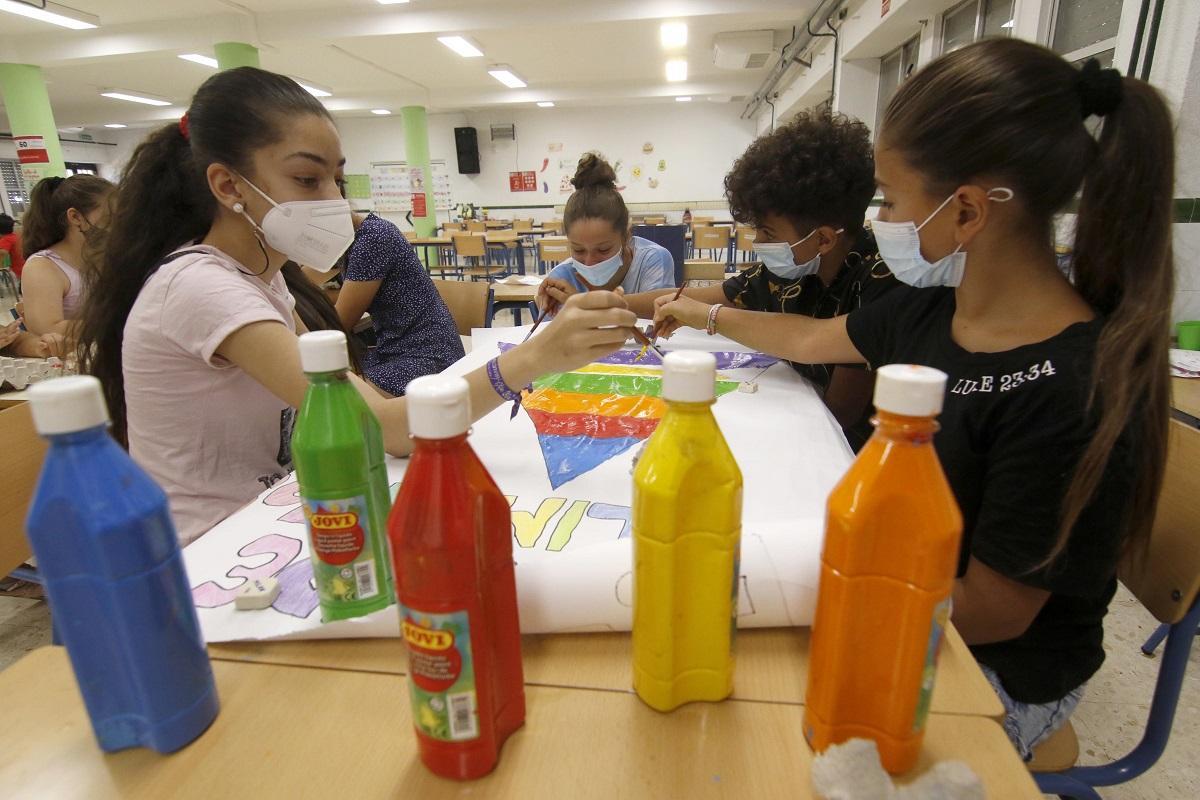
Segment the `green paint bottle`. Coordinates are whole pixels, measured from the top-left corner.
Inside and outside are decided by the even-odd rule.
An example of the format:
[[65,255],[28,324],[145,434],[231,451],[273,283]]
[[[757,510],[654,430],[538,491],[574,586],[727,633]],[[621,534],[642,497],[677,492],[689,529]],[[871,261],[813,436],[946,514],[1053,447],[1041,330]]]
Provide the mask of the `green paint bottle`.
[[324,622],[361,616],[387,607],[395,601],[386,528],[390,499],[380,424],[348,377],[349,362],[346,337],[342,331],[320,331],[302,335],[299,340],[302,366],[310,382],[292,436],[292,450],[309,537],[309,551]]

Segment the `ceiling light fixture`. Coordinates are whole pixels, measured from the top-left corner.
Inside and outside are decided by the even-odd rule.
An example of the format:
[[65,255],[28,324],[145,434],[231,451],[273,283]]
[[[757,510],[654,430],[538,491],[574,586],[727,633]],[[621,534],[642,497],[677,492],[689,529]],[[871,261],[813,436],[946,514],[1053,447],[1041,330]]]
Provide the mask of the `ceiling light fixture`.
[[390,110],[381,108],[371,109],[371,114],[379,116],[384,116],[391,115],[392,112]]
[[508,65],[494,65],[487,71],[491,76],[507,87],[512,89],[525,88],[528,84],[514,73]]
[[551,108],[555,107],[555,103],[551,101],[541,101],[537,103],[537,107],[544,108]]
[[483,57],[483,53],[473,41],[458,35],[451,36],[442,36],[438,37],[438,41],[462,57],[467,58]]
[[101,93],[102,96],[113,99],[159,107],[165,107],[173,104],[169,101],[146,95],[133,93],[117,90],[109,90]]
[[1000,26],[1003,29],[1013,29],[1015,22],[1015,18],[1007,21]]
[[331,90],[297,78],[293,78],[303,89],[315,97],[320,98],[329,97],[333,94]]
[[411,0],[377,0],[378,3],[382,5],[386,5],[407,4]]
[[662,24],[660,28],[660,40],[661,44],[664,49],[676,49],[686,46],[688,39],[688,27],[686,23],[674,22],[668,22]]
[[177,55],[180,59],[194,63],[214,69],[218,67],[218,61],[214,58],[200,54],[194,53]]
[[104,128],[115,129],[126,129],[128,125],[117,123],[104,124]]
[[678,96],[674,98],[676,102],[691,102],[693,98],[690,96]]
[[15,0],[0,0],[0,11],[9,13],[75,30],[94,29],[100,25],[99,17],[54,3],[48,2],[39,7]]
[[670,82],[679,82],[686,81],[688,77],[688,62],[683,59],[673,59],[666,62],[666,79]]

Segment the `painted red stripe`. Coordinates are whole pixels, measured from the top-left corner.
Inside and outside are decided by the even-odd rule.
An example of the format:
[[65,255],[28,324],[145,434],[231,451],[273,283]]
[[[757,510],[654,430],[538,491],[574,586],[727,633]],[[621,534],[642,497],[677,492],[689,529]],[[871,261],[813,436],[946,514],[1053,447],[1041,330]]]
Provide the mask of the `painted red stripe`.
[[647,438],[655,429],[660,419],[655,418],[614,417],[599,415],[550,413],[540,410],[526,408],[538,434],[574,436],[590,436],[596,438],[613,438],[626,437]]

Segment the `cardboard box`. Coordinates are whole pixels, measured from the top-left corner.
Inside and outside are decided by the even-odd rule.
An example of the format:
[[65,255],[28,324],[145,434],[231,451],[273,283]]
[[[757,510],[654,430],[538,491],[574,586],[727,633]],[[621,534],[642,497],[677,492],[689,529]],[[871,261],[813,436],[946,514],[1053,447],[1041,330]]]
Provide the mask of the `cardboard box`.
[[0,406],[0,576],[6,575],[30,558],[31,552],[25,532],[25,518],[40,472],[47,445],[35,432],[27,403],[19,401]]

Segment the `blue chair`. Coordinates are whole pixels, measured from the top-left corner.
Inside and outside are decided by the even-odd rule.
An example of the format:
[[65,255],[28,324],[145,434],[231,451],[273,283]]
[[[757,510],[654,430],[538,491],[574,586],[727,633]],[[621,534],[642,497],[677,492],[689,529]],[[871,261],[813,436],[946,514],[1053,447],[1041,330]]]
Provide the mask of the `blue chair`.
[[633,235],[653,241],[668,250],[672,257],[675,269],[674,278],[675,285],[680,286],[683,280],[684,264],[687,258],[688,249],[686,237],[687,231],[687,225],[634,225],[632,231]]
[[1121,579],[1139,601],[1167,627],[1165,649],[1162,655],[1146,729],[1140,742],[1125,756],[1109,764],[1082,767],[1066,764],[1057,770],[1038,771],[1044,746],[1075,737],[1068,724],[1035,751],[1031,765],[1037,785],[1043,792],[1081,800],[1099,800],[1096,787],[1116,785],[1136,778],[1154,766],[1166,748],[1178,703],[1189,656],[1200,621],[1200,508],[1200,479],[1194,466],[1200,462],[1200,430],[1172,419],[1167,468],[1149,550],[1143,559],[1130,558],[1122,565]]

